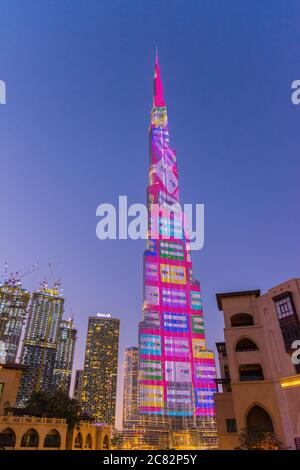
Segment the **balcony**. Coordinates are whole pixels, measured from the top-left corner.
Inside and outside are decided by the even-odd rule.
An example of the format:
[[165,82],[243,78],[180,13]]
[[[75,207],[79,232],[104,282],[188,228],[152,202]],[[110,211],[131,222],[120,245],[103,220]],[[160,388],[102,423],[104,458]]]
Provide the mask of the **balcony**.
[[240,382],[260,381],[264,381],[264,377],[263,370],[260,364],[244,364],[246,365],[241,365],[239,368],[239,378]]
[[225,392],[231,392],[231,380],[228,376],[228,378],[218,378],[214,379],[217,387],[217,393],[222,393],[220,390],[219,386],[221,385],[222,387],[222,391]]
[[227,357],[226,345],[225,342],[220,342],[216,343],[216,345],[219,355],[223,357]]
[[3,416],[0,416],[0,421],[2,422],[15,423],[31,423],[38,424],[36,423],[55,424],[65,424],[67,420],[60,418],[54,418],[40,417],[24,416],[20,416],[7,415]]

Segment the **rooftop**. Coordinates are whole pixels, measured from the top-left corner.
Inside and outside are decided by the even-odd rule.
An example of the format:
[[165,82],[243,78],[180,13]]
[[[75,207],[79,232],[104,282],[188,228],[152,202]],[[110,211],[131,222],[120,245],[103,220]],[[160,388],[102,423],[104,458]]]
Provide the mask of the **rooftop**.
[[245,296],[254,295],[255,297],[259,297],[261,293],[261,291],[259,290],[249,290],[245,291],[241,291],[222,293],[217,293],[216,296],[218,307],[221,312],[223,309],[222,304],[222,300],[223,298],[232,297]]
[[29,423],[33,423],[38,424],[36,423],[53,424],[65,424],[67,420],[60,418],[36,417],[32,416],[20,416],[7,415],[3,416],[0,416],[0,422]]

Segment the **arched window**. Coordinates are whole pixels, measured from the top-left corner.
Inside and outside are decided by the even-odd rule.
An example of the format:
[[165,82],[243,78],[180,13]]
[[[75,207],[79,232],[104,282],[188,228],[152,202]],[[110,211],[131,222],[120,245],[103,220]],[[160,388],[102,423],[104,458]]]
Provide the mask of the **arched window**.
[[248,430],[251,431],[270,432],[274,432],[272,420],[270,416],[262,407],[258,405],[254,405],[250,410],[247,415],[246,420],[246,425]]
[[15,432],[10,428],[7,428],[0,432],[0,449],[2,448],[9,447],[13,447],[15,446],[16,438]]
[[237,342],[235,350],[236,352],[255,351],[259,350],[258,349],[258,348],[254,341],[248,338],[242,338]]
[[232,327],[236,327],[249,326],[254,325],[254,323],[252,315],[245,313],[240,313],[233,315],[231,318],[231,325]]
[[103,449],[109,449],[109,439],[108,435],[105,435],[104,439],[103,440]]
[[260,364],[248,364],[246,365],[241,365],[239,368],[239,375],[240,381],[255,381],[264,380],[263,370]]
[[85,448],[88,449],[92,449],[92,438],[90,433],[89,433],[86,438],[85,443]]
[[53,429],[46,435],[44,442],[44,447],[50,448],[48,447],[55,448],[59,448],[61,444],[61,440],[59,432],[57,430]]
[[38,447],[39,443],[39,436],[36,430],[34,429],[29,429],[23,436],[21,442],[21,447]]
[[76,437],[74,445],[75,448],[81,448],[82,450],[83,442],[82,434],[79,432]]

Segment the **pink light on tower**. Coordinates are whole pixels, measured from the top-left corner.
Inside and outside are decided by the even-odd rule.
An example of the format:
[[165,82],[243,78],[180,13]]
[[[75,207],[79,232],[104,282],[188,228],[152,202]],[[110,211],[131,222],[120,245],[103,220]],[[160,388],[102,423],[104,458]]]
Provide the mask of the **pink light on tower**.
[[154,107],[164,107],[165,105],[163,98],[163,90],[162,83],[160,75],[160,69],[157,50],[156,51],[155,71],[154,80]]
[[[139,326],[139,408],[144,424],[144,429],[148,428],[156,438],[154,430],[166,432],[189,431],[199,435],[203,429],[204,440],[213,442],[214,424],[214,402],[213,395],[216,390],[214,354],[206,348],[204,324],[200,283],[194,278],[188,234],[178,224],[178,220],[175,215],[180,206],[176,152],[170,147],[167,110],[164,100],[158,57],[156,52],[154,83],[153,107],[151,113],[151,125],[149,130],[150,152],[149,184],[147,190],[147,200],[149,211],[149,228],[147,246],[144,256],[144,287],[143,320]],[[152,213],[152,207],[160,207]],[[155,237],[152,233],[155,226]]]

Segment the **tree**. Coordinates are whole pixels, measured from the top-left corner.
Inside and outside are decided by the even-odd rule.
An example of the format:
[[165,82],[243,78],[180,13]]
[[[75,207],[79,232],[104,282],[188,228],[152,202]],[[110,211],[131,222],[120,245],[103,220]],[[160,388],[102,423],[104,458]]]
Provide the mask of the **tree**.
[[72,399],[61,391],[59,391],[54,394],[50,396],[49,403],[49,408],[54,417],[59,418],[64,418],[69,426],[72,427],[82,419],[82,414],[81,407],[78,401],[72,398]]
[[274,432],[270,432],[262,431],[257,428],[243,428],[241,433],[239,437],[240,445],[237,449],[248,450],[282,450],[283,446],[282,441],[281,443]]
[[14,415],[26,415],[40,417],[58,418],[65,419],[70,429],[73,428],[76,424],[82,420],[91,421],[92,419],[87,415],[83,415],[80,404],[77,400],[71,398],[63,392],[59,391],[53,393],[49,393],[44,391],[38,391],[33,393],[23,408],[15,408],[11,410]]
[[49,403],[50,395],[46,392],[42,391],[38,391],[32,393],[21,412],[23,414],[40,417],[52,417],[49,407]]

